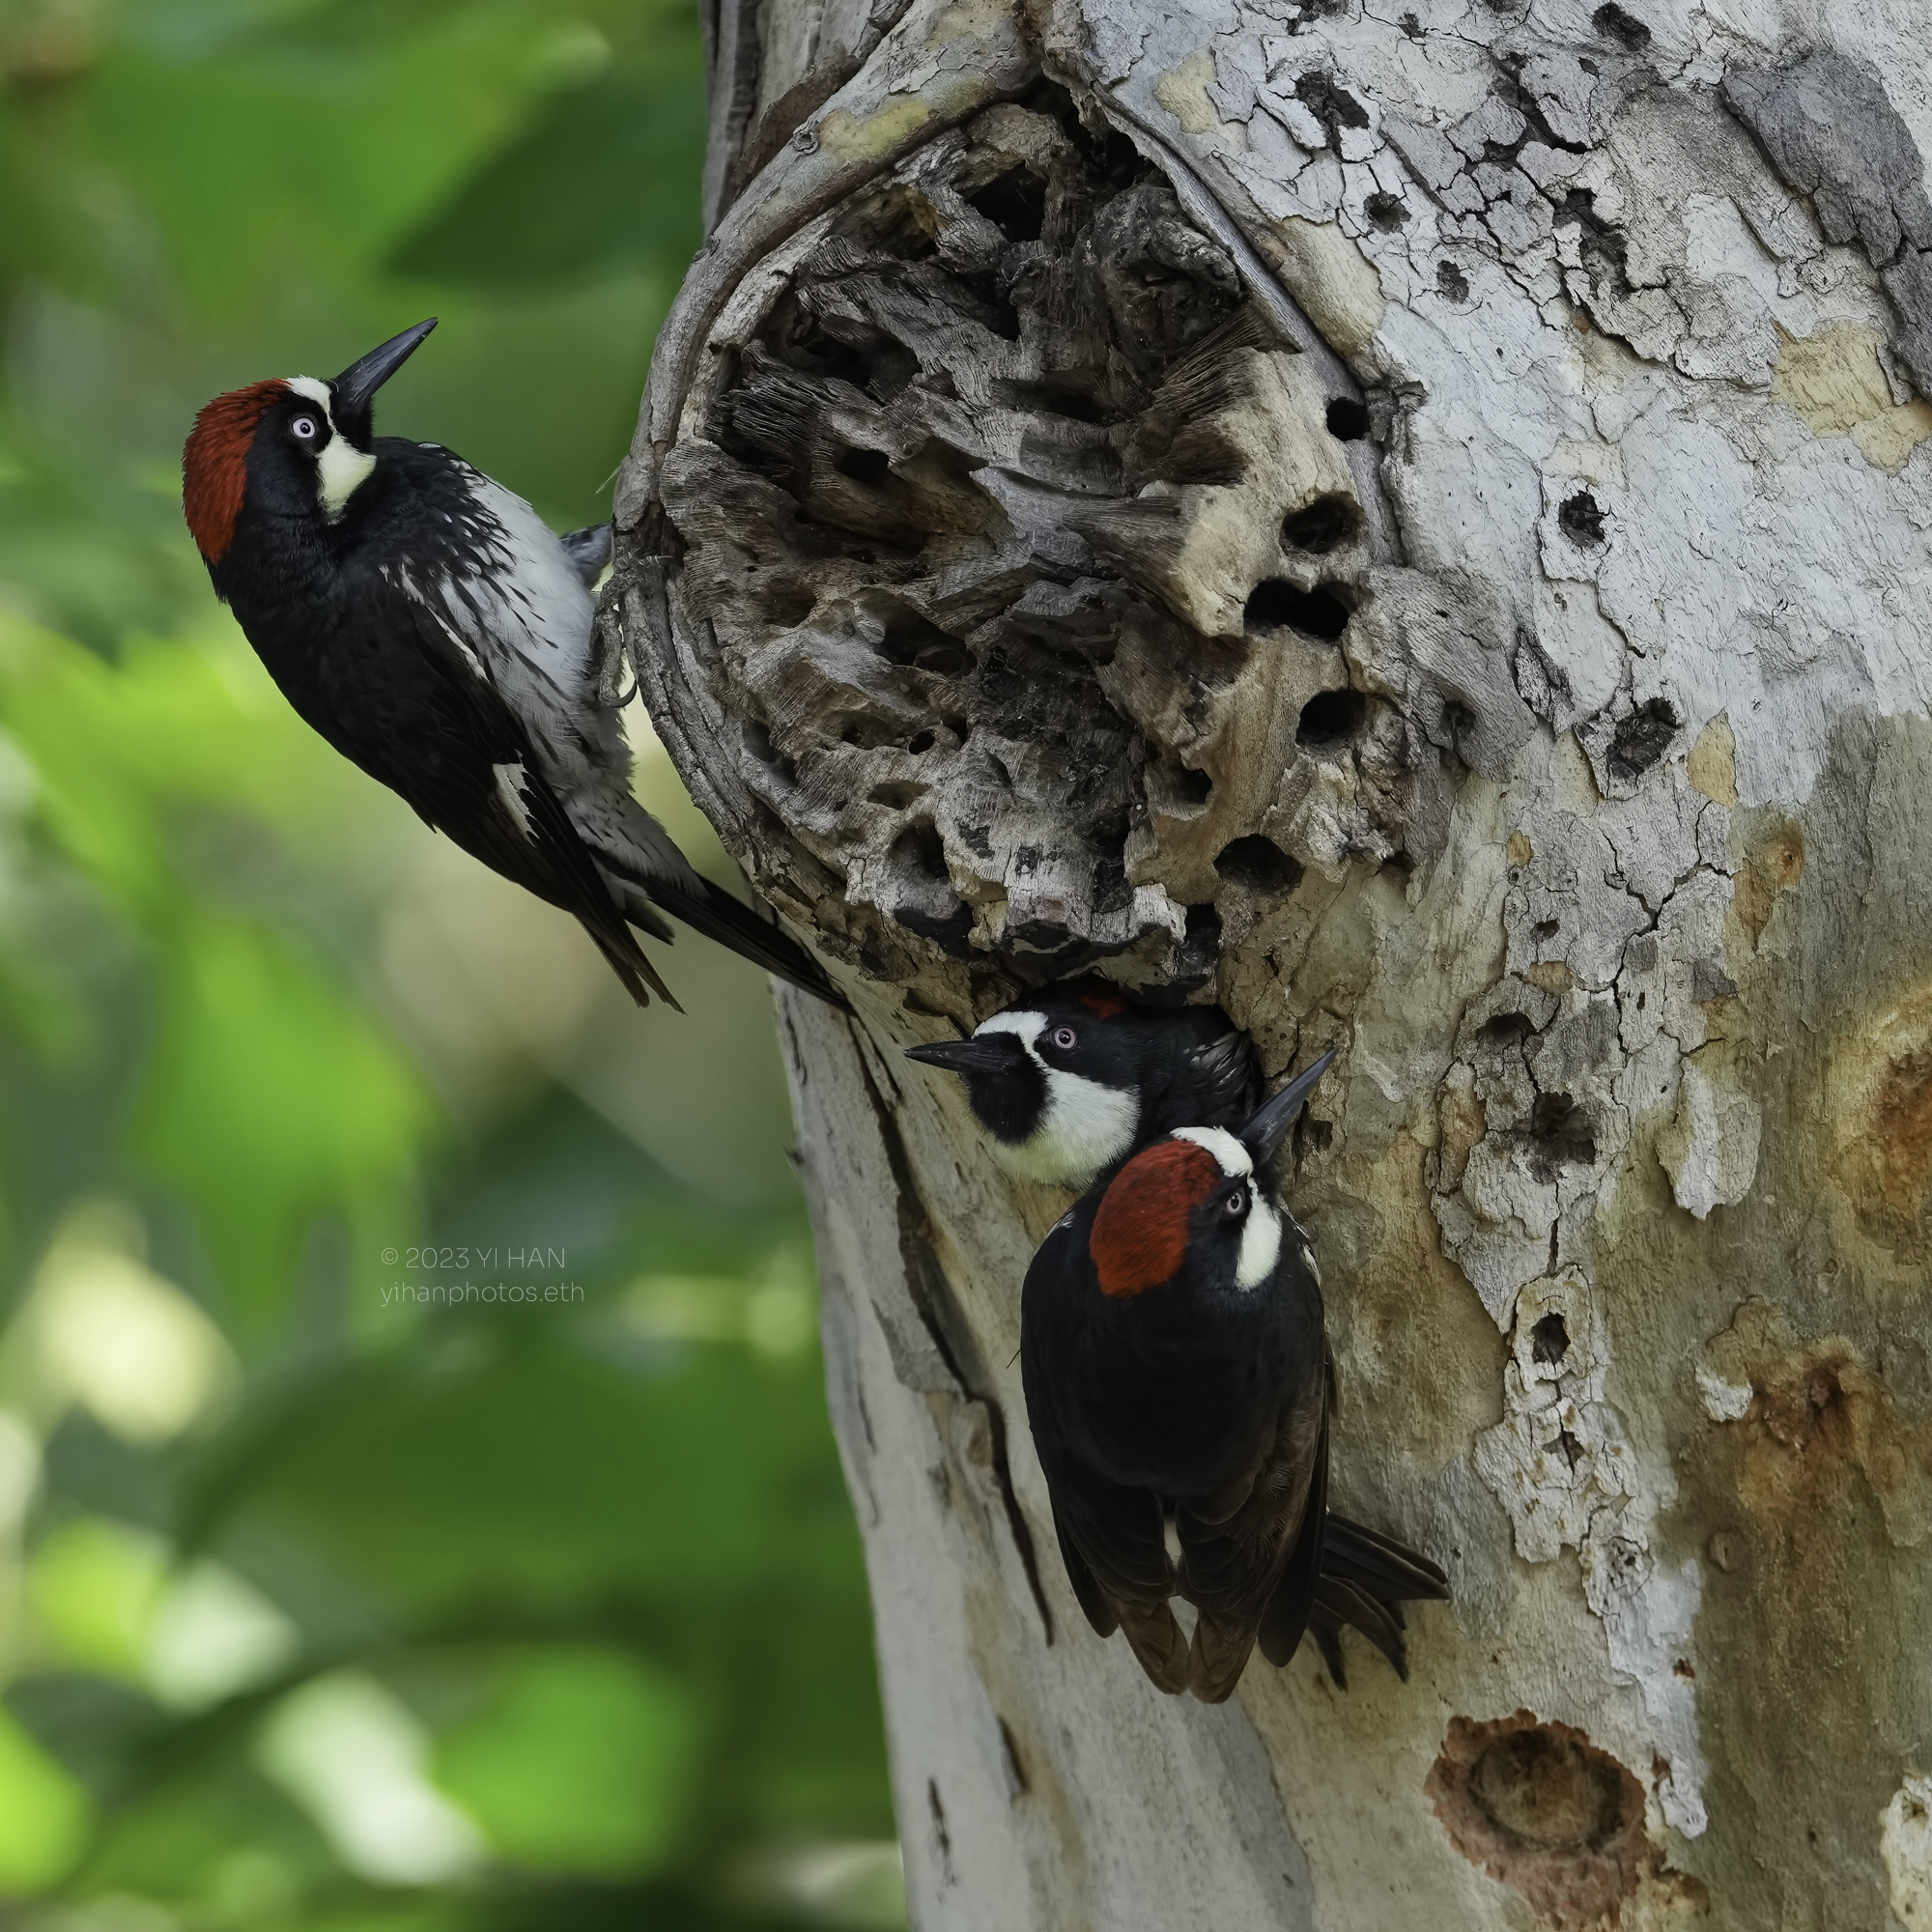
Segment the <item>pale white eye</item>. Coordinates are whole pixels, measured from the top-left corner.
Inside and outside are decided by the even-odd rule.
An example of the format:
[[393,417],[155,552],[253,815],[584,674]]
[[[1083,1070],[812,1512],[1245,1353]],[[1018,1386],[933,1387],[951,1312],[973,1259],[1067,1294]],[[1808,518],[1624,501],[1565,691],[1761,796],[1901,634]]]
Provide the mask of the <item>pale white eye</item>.
[[1245,1188],[1236,1188],[1225,1197],[1223,1204],[1224,1212],[1231,1217],[1238,1216],[1245,1211],[1247,1204],[1247,1194]]
[[292,420],[291,426],[292,434],[300,440],[311,440],[318,435],[318,425],[316,419],[309,415],[300,415]]
[[1056,1029],[1051,1036],[1051,1045],[1062,1051],[1069,1051],[1076,1045],[1077,1037],[1073,1028],[1063,1026]]

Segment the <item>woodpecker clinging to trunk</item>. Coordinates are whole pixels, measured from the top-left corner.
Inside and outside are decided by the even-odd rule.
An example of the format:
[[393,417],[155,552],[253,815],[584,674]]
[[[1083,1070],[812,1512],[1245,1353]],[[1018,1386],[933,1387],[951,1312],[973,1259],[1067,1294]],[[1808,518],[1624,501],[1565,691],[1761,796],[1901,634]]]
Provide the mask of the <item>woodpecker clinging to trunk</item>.
[[629,790],[630,753],[597,657],[590,588],[611,554],[608,525],[557,537],[526,503],[440,445],[372,435],[373,396],[436,325],[432,318],[392,338],[332,379],[272,379],[215,398],[198,413],[184,455],[185,515],[215,587],[295,710],[329,743],[480,861],[580,920],[636,1001],[671,996],[630,927],[669,940],[667,912],[771,972],[835,1004],[845,1004],[811,958],[773,923],[696,873]]
[[[1447,1596],[1445,1577],[1426,1557],[1326,1510],[1328,1428],[1335,1388],[1320,1288],[1306,1235],[1269,1197],[1266,1174],[1278,1146],[1334,1055],[1331,1050],[1234,1133],[1220,1127],[1183,1127],[1141,1152],[1085,1196],[1049,1235],[1027,1273],[1022,1301],[1022,1372],[1029,1420],[1049,1491],[1061,1551],[1077,1598],[1097,1634],[1122,1628],[1145,1672],[1159,1689],[1219,1702],[1230,1694],[1257,1642],[1270,1663],[1285,1664],[1311,1629],[1338,1684],[1343,1680],[1338,1630],[1346,1623],[1366,1634],[1406,1677],[1401,1601]],[[1169,1601],[1179,1595],[1199,1612],[1191,1639],[1182,1633]]]
[[1081,1188],[1175,1127],[1237,1125],[1254,1111],[1262,1079],[1251,1042],[1217,1008],[1158,1009],[1135,1005],[1104,980],[1088,980],[1049,988],[989,1018],[968,1038],[908,1048],[908,1057],[964,1075],[971,1106],[999,1163],[1027,1179]]

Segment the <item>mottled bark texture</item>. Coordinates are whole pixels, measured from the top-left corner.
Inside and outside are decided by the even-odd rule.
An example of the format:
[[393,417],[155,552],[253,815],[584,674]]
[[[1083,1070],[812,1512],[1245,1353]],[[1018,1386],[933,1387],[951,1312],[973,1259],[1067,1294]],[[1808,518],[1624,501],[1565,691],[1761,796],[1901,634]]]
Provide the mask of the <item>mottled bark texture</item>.
[[[1181,12],[1145,0],[718,2],[708,246],[664,332],[619,500],[619,568],[604,613],[686,779],[764,895],[833,959],[861,1017],[781,1001],[823,1268],[832,1404],[867,1538],[914,1918],[928,1928],[1723,1926],[1932,1926],[1932,215],[1923,185],[1932,14],[1878,0],[1233,0]],[[1335,1501],[1436,1555],[1457,1594],[1412,1617],[1410,1683],[1355,1651],[1345,1694],[1304,1655],[1216,1710],[1162,1697],[1083,1624],[1059,1567],[1013,1366],[1024,1263],[1064,1202],[997,1176],[952,1084],[897,1053],[1080,967],[1162,998],[1219,999],[1276,1068],[1331,1042],[1344,1051],[1294,1139],[1290,1196],[1318,1236],[1343,1388]]]

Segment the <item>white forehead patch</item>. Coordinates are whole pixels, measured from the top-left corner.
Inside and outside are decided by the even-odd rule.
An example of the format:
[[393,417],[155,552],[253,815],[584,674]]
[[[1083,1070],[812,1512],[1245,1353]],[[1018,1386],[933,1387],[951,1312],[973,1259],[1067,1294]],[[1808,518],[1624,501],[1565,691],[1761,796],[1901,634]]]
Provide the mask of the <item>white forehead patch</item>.
[[[354,447],[336,431],[317,459],[319,497],[327,519],[332,523],[340,519],[352,495],[376,468],[376,457]],[[334,432],[330,390],[327,383],[311,377],[286,378],[288,388],[316,404]]]
[[1186,1127],[1175,1130],[1173,1137],[1193,1141],[1214,1156],[1224,1176],[1230,1179],[1245,1179],[1254,1172],[1252,1158],[1246,1147],[1234,1135],[1225,1129],[1216,1127]]
[[1008,1010],[994,1015],[976,1028],[975,1037],[1001,1033],[1016,1035],[1031,1053],[1045,1026],[1045,1014],[1037,1011]]

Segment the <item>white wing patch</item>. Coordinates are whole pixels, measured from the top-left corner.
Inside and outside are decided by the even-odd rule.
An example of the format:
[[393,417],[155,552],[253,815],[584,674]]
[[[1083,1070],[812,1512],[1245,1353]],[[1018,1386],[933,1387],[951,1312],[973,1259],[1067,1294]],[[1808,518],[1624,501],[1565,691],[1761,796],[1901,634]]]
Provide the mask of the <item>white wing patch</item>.
[[1130,1148],[1139,1114],[1138,1090],[1117,1090],[1068,1071],[1047,1066],[1036,1047],[1046,1022],[1044,1013],[1009,1010],[993,1016],[977,1028],[976,1037],[1002,1032],[1015,1035],[1045,1078],[1047,1103],[1038,1127],[1026,1141],[1014,1145],[993,1140],[995,1158],[1009,1171],[1040,1182],[1082,1185]]
[[353,494],[377,467],[375,457],[351,445],[335,428],[328,385],[317,378],[298,377],[287,379],[288,387],[317,404],[333,432],[317,459],[319,498],[328,522],[339,522]]
[[531,812],[523,793],[526,772],[523,763],[519,761],[496,764],[492,767],[498,794],[508,808],[526,840],[535,843],[535,833]]

